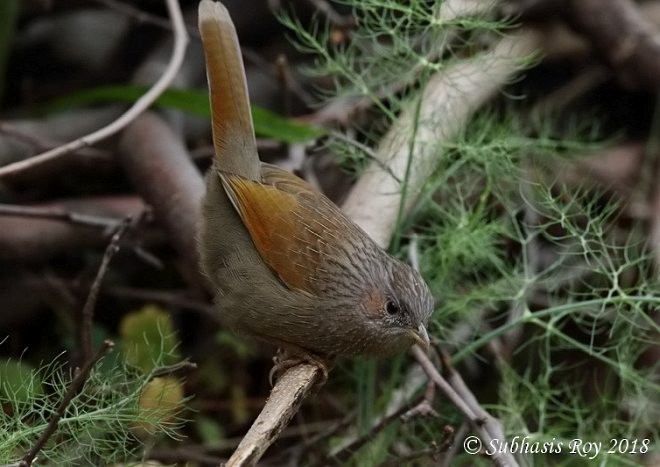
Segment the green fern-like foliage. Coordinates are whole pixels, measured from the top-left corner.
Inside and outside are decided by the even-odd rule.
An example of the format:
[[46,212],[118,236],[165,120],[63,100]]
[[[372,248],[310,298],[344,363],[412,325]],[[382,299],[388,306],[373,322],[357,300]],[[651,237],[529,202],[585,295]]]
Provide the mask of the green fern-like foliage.
[[[179,438],[178,432],[184,421],[182,412],[185,401],[182,383],[172,376],[161,376],[176,368],[179,358],[177,350],[178,342],[171,330],[172,324],[165,312],[152,306],[128,315],[125,319],[125,335],[120,337],[124,352],[114,351],[103,358],[93,367],[83,387],[68,405],[53,434],[38,455],[39,464],[80,466],[112,464],[139,460],[144,444],[157,437]],[[0,465],[15,463],[27,453],[44,431],[64,398],[74,376],[63,355],[35,370],[24,363],[11,360],[0,363]]]
[[[660,330],[654,316],[660,303],[660,288],[642,226],[619,223],[623,207],[597,189],[560,183],[555,173],[574,162],[575,155],[606,142],[594,140],[597,127],[577,127],[559,134],[550,119],[531,129],[528,115],[511,109],[502,95],[493,109],[484,109],[450,142],[437,146],[437,166],[413,212],[401,221],[398,236],[417,238],[421,269],[439,302],[431,324],[434,337],[451,353],[458,368],[472,370],[490,360],[492,368],[477,395],[491,412],[502,420],[508,437],[527,436],[530,442],[554,442],[563,445],[561,452],[520,454],[526,465],[623,465],[637,462],[656,447],[660,419],[658,365],[650,356]],[[332,47],[329,26],[318,19],[310,27],[285,14],[281,21],[293,31],[299,50],[314,55],[316,65],[307,71],[314,76],[333,77],[333,87],[322,91],[323,102],[363,99],[371,117],[354,129],[365,144],[375,144],[402,109],[414,105],[429,78],[460,60],[478,56],[512,26],[483,9],[479,17],[442,15],[451,2],[381,0],[342,0],[357,22],[345,43]],[[374,465],[402,457],[394,441],[405,446],[406,452],[422,452],[441,437],[445,424],[460,425],[461,417],[444,404],[440,419],[394,425],[352,456],[356,465]],[[366,430],[390,403],[396,389],[408,381],[407,366],[396,360],[380,385],[374,363],[358,362],[352,373],[360,400],[360,423]],[[359,169],[370,161],[358,147],[336,142],[344,161]],[[602,443],[601,452],[590,460],[569,449],[573,439]],[[465,454],[459,445],[454,465],[473,465],[489,461]],[[612,439],[637,440],[637,450],[612,450]],[[394,243],[395,252],[405,256],[406,242]]]

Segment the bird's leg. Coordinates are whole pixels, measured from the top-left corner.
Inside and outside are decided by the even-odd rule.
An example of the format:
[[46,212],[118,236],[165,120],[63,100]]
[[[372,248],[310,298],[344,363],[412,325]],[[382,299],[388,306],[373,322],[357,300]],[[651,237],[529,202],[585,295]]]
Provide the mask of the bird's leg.
[[287,343],[279,347],[277,352],[273,359],[274,366],[269,373],[269,381],[272,387],[275,380],[288,369],[302,363],[308,363],[317,366],[321,372],[323,378],[316,384],[321,385],[325,384],[328,378],[329,372],[332,368],[332,361],[323,358],[319,356]]
[[316,384],[321,385],[326,383],[328,378],[329,372],[334,365],[334,359],[330,356],[320,356],[291,343],[260,334],[256,333],[251,333],[252,337],[277,346],[278,348],[277,354],[273,358],[274,365],[269,374],[269,381],[272,387],[275,380],[288,369],[302,363],[307,363],[318,367],[321,372],[322,376],[321,380]]

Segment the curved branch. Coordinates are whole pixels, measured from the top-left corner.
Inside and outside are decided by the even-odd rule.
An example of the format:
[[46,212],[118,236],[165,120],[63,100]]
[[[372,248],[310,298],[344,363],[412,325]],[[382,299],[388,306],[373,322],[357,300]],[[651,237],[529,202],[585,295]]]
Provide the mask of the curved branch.
[[124,128],[137,117],[151,106],[156,99],[166,90],[175,77],[183,61],[188,40],[188,36],[178,1],[174,0],[166,0],[174,34],[174,45],[171,58],[165,71],[152,87],[134,103],[132,107],[110,124],[96,131],[68,143],[25,160],[19,161],[0,168],[0,177],[21,172],[40,164],[62,156],[71,152],[94,144],[106,138],[115,134]]

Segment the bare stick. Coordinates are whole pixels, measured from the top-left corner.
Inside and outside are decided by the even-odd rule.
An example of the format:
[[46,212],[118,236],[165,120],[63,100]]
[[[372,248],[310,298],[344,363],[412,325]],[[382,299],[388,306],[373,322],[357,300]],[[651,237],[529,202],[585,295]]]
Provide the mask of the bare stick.
[[457,454],[459,448],[457,444],[462,442],[468,432],[469,427],[467,422],[463,420],[463,422],[455,432],[453,436],[453,443],[449,446],[439,464],[439,467],[450,467],[453,459]]
[[122,222],[113,236],[110,243],[106,249],[100,266],[91,287],[86,301],[82,311],[82,319],[80,339],[81,350],[83,357],[83,361],[90,361],[92,354],[92,344],[91,337],[93,317],[93,313],[101,284],[106,273],[111,260],[115,254],[119,249],[119,243],[130,223],[130,217]]
[[[6,135],[31,146],[36,150],[43,151],[62,145],[62,141],[56,141],[50,138],[36,136],[19,128],[14,125],[2,122],[0,122],[0,133]],[[108,160],[112,157],[110,153],[106,151],[94,148],[83,148],[75,152],[82,156],[103,158]]]
[[[463,385],[457,384],[461,394],[440,374],[426,353],[415,344],[412,350],[414,356],[429,377],[450,400],[464,415],[478,434],[484,446],[488,446],[492,440],[504,441],[504,437],[500,435],[501,431],[496,420],[485,411],[478,403],[476,399],[462,381],[456,372],[451,376],[460,380]],[[506,467],[514,467],[519,465],[509,452],[500,453],[496,451],[491,456],[494,463],[499,466]]]
[[109,217],[104,217],[73,212],[63,208],[53,207],[40,207],[0,204],[0,215],[6,215],[24,217],[38,218],[54,220],[59,220],[74,224],[104,228],[114,228],[119,224],[120,220]]
[[321,371],[316,365],[300,364],[285,371],[272,389],[270,396],[261,412],[235,451],[225,465],[231,467],[255,465],[269,446],[278,438],[280,433],[287,425],[291,419],[297,412],[301,403],[321,377]]
[[30,467],[36,456],[45,445],[56,430],[60,419],[73,399],[86,382],[90,372],[94,365],[115,345],[112,341],[106,340],[97,351],[84,365],[81,369],[77,370],[75,376],[71,382],[61,402],[56,411],[50,419],[46,428],[33,446],[18,464],[21,467]]
[[9,174],[13,174],[24,171],[45,162],[62,156],[78,149],[92,145],[120,131],[151,105],[167,88],[175,77],[183,61],[186,47],[188,43],[188,37],[179,4],[177,0],[166,0],[174,34],[174,46],[172,55],[167,67],[160,79],[121,116],[116,120],[108,125],[94,132],[63,145],[25,160],[19,161],[0,168],[0,178]]
[[[59,200],[46,204],[35,205],[29,207],[58,212],[64,211],[74,213],[77,221],[73,222],[28,215],[12,214],[6,211],[0,217],[0,261],[13,261],[40,262],[60,253],[89,247],[98,248],[106,248],[114,229],[124,217],[136,216],[145,209],[144,203],[135,196],[105,196],[63,200]],[[115,224],[106,228],[86,224],[91,220],[93,224],[98,219],[114,220]],[[80,218],[77,214],[84,214],[84,219]]]
[[408,414],[424,401],[422,396],[412,409],[408,403],[404,404],[395,411],[382,419],[371,427],[368,432],[354,439],[349,443],[341,447],[327,458],[322,459],[314,465],[318,467],[329,464],[344,465],[352,455],[386,428],[396,421],[403,419],[404,415]]

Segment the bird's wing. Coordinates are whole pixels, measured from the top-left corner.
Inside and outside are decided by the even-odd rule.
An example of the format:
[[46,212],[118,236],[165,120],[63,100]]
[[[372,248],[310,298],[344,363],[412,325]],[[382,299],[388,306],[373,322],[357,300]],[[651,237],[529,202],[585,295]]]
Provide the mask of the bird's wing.
[[[337,274],[345,274],[358,267],[359,256],[355,251],[365,233],[343,215],[336,205],[301,179],[290,173],[265,163],[262,167],[262,184],[231,174],[220,174],[224,188],[247,229],[255,246],[263,259],[288,288],[302,290],[320,297],[337,282]],[[353,241],[356,235],[360,236],[358,241]]]

